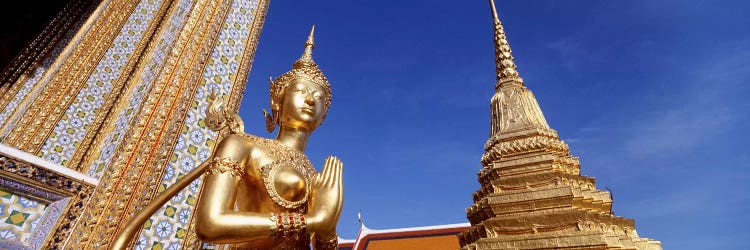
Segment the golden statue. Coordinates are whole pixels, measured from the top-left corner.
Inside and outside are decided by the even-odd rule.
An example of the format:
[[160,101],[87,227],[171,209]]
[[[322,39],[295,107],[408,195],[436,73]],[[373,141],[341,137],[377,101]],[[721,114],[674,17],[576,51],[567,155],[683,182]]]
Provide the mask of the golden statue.
[[206,124],[213,130],[220,131],[228,128],[230,134],[222,139],[209,159],[159,195],[129,222],[113,244],[113,249],[124,249],[143,223],[165,202],[200,175],[206,173],[199,202],[196,208],[196,232],[199,238],[206,242],[222,244],[229,249],[306,249],[312,244],[317,249],[335,249],[337,245],[336,225],[340,214],[343,202],[342,173],[343,163],[333,155],[326,159],[322,171],[318,173],[304,154],[305,146],[310,135],[323,121],[330,105],[331,91],[328,81],[312,58],[314,26],[306,42],[303,54],[294,64],[292,70],[270,82],[270,97],[271,115],[265,111],[267,131],[271,132],[279,125],[279,133],[275,140],[245,134],[243,123],[240,117],[224,110],[222,101],[211,95],[212,104],[206,110]]

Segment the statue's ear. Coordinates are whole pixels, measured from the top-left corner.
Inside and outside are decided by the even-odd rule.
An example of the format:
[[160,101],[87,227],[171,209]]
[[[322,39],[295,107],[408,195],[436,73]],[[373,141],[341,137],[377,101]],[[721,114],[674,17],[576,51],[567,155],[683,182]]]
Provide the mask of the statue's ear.
[[272,111],[279,111],[280,109],[280,104],[276,102],[277,101],[272,99],[270,102],[270,104]]

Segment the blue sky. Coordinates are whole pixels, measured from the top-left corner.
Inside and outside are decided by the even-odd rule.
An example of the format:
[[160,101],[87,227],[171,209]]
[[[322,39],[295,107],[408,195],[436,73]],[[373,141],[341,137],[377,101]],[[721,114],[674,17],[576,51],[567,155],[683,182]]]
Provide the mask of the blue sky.
[[[662,240],[665,249],[750,249],[747,237],[750,233],[750,165],[749,143],[750,75],[750,1],[634,1],[555,0],[497,1],[500,17],[505,26],[520,73],[537,98],[548,122],[570,146],[572,153],[581,157],[583,175],[597,177],[597,188],[613,190],[615,214],[634,219],[641,236]],[[354,238],[359,227],[355,215],[360,208],[367,227],[381,229],[467,222],[464,209],[472,203],[471,194],[480,187],[476,180],[483,145],[489,134],[489,101],[494,91],[494,60],[491,17],[487,1],[349,0],[341,1],[272,1],[241,109],[248,133],[271,137],[265,130],[261,109],[268,107],[268,76],[277,76],[288,70],[299,55],[310,25],[316,24],[316,59],[333,85],[333,103],[326,121],[313,135],[306,151],[318,169],[326,155],[338,155],[345,163],[345,206],[338,226],[341,237]]]

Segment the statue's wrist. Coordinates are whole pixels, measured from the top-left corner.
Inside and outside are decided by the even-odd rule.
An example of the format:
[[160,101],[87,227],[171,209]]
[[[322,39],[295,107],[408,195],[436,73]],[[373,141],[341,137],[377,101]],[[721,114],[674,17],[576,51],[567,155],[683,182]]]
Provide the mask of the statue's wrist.
[[273,224],[271,228],[271,238],[280,239],[299,239],[307,235],[307,227],[308,223],[306,219],[304,214],[294,213],[271,213],[270,221],[271,220]]
[[316,232],[320,231],[321,219],[320,220],[319,216],[315,216],[308,214],[307,216],[306,214],[307,230],[310,232]]
[[329,234],[323,234],[317,233],[315,234],[314,245],[314,249],[323,249],[327,250],[329,249],[333,250],[338,248],[338,237],[335,231],[335,230],[332,232],[327,233]]
[[334,229],[333,231],[321,232],[316,232],[316,237],[320,240],[327,241],[331,241],[337,239],[338,237],[336,230]]

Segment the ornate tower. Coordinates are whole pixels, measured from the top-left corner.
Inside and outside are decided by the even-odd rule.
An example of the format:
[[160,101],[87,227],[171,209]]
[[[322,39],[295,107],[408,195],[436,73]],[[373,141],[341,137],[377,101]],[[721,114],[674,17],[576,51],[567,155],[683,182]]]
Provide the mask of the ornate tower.
[[465,209],[472,228],[460,235],[461,249],[662,249],[659,241],[639,237],[635,229],[634,220],[613,215],[611,209],[612,200],[608,192],[595,189],[594,178],[581,175],[579,159],[571,155],[567,144],[559,139],[556,131],[550,128],[535,98],[518,73],[504,29],[498,17],[493,0],[490,1],[494,22],[494,34],[497,80],[494,94],[491,100],[491,130],[481,162],[483,167],[477,175],[482,188],[473,194],[474,204]]
[[[215,140],[221,137],[206,127],[203,116],[209,94],[213,91],[229,100],[226,108],[237,112],[268,5],[268,0],[103,0],[75,1],[49,27],[50,32],[40,34],[41,45],[31,44],[29,52],[23,52],[7,72],[1,74],[0,95],[0,208],[0,249],[105,249],[126,221],[154,196],[205,160],[213,148]],[[169,202],[147,222],[134,246],[139,249],[193,249],[199,244],[191,230],[193,209],[201,180],[197,180]]]

